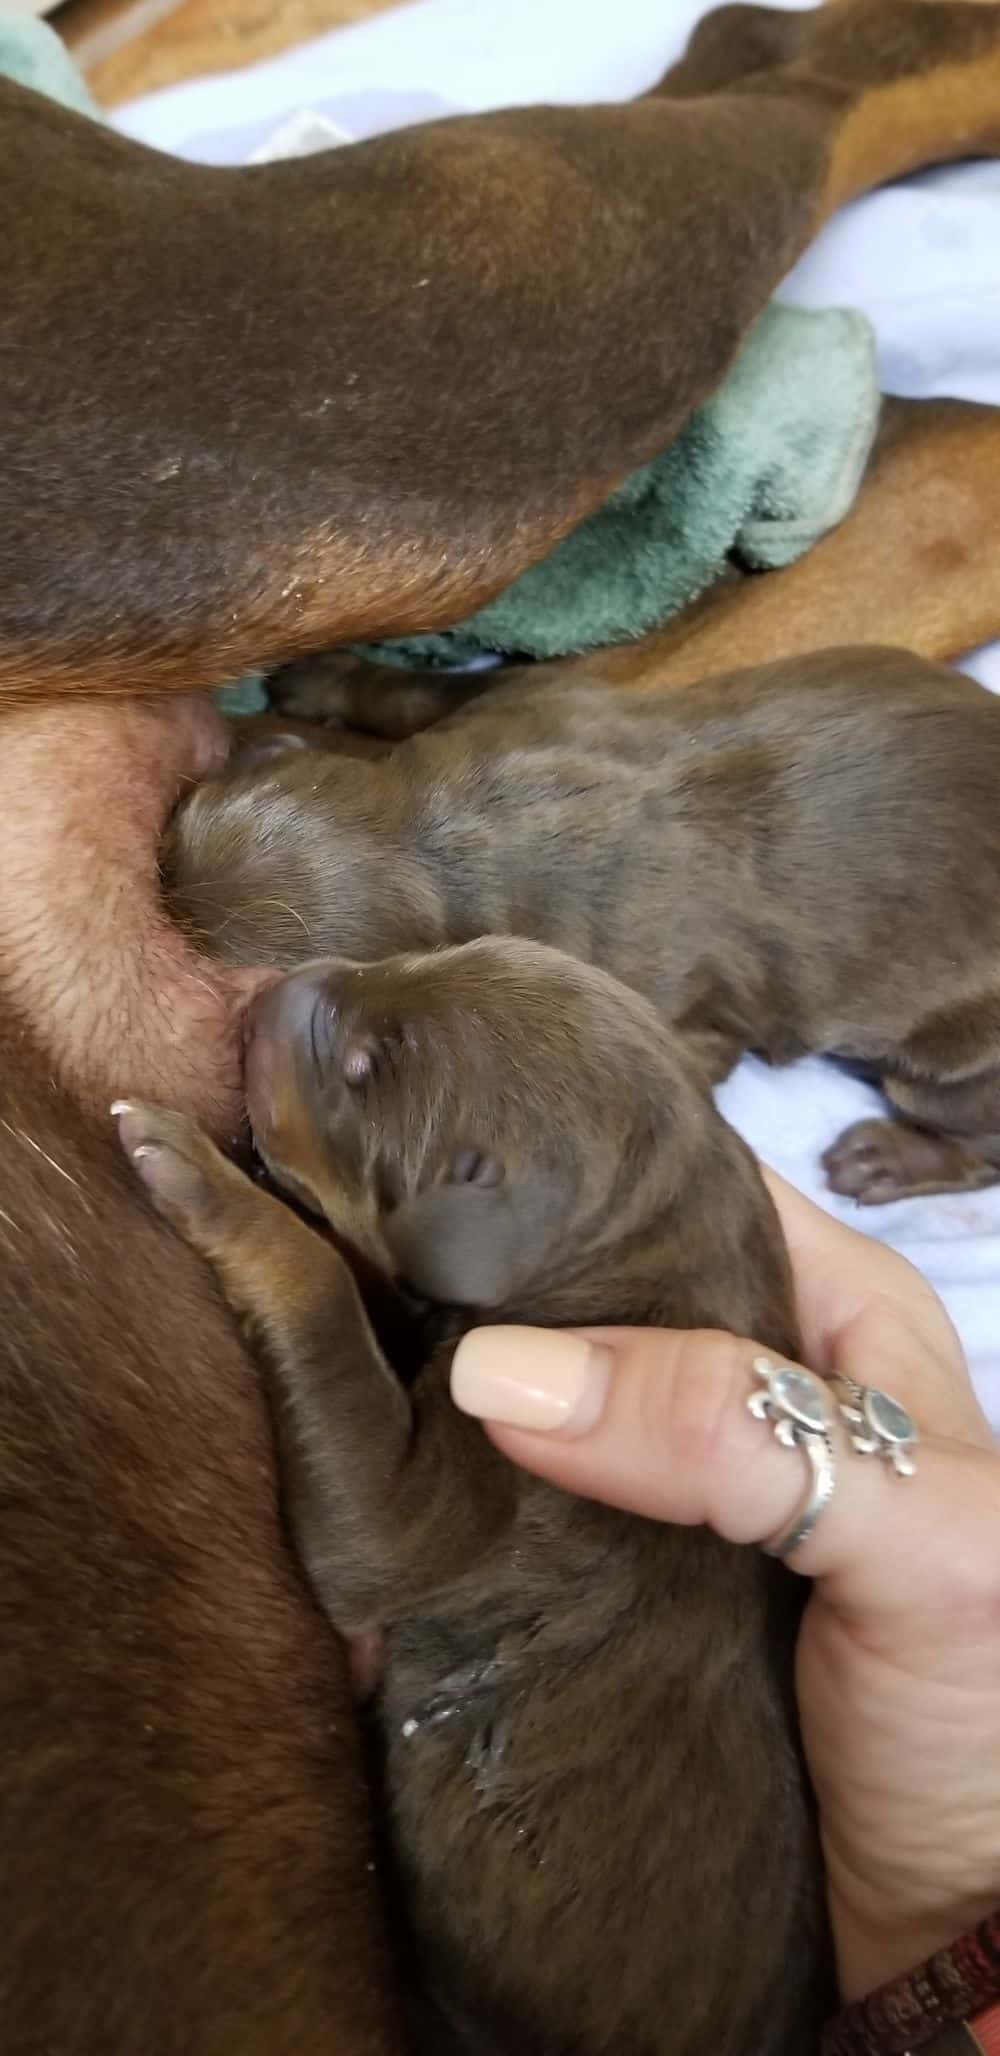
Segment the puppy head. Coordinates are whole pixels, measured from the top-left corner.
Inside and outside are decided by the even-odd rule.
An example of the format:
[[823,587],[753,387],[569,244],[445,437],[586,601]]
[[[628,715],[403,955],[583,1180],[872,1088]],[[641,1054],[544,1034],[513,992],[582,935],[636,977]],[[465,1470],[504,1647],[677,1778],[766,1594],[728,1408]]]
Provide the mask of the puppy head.
[[160,855],[163,884],[171,914],[208,954],[234,965],[268,964],[288,970],[322,954],[383,954],[414,941],[433,943],[441,931],[437,895],[394,835],[394,786],[382,768],[302,746],[296,736],[270,735],[241,746],[223,772],[197,785],[174,814]]
[[368,1257],[433,1301],[486,1308],[535,1303],[543,1280],[546,1302],[562,1308],[577,1276],[593,1275],[595,1262],[679,1193],[710,1126],[719,1124],[707,1093],[677,1042],[646,1003],[606,974],[546,947],[520,940],[489,938],[459,947],[362,965],[340,959],[314,963],[262,993],[248,1016],[246,1091],[257,1146],[274,1175]]

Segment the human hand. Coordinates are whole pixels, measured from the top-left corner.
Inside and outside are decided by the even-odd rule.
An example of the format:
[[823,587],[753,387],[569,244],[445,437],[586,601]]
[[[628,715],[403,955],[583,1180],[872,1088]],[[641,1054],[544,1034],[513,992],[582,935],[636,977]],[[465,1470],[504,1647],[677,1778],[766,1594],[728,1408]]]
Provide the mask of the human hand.
[[[831,1919],[845,2001],[911,1969],[1000,1905],[1000,1452],[974,1395],[957,1338],[934,1292],[900,1256],[833,1221],[777,1178],[768,1177],[791,1253],[807,1365],[887,1389],[910,1412],[921,1432],[914,1479],[897,1479],[886,1464],[855,1455],[837,1432],[837,1486],[811,1537],[788,1559],[791,1567],[814,1581],[797,1648],[797,1693],[804,1744],[819,1804]],[[567,1488],[665,1521],[709,1526],[733,1543],[760,1544],[784,1529],[803,1500],[803,1468],[747,1410],[758,1343],[722,1334],[617,1329],[572,1333],[494,1327],[474,1330],[458,1346],[451,1381],[456,1404],[483,1419],[493,1439],[513,1460]]]

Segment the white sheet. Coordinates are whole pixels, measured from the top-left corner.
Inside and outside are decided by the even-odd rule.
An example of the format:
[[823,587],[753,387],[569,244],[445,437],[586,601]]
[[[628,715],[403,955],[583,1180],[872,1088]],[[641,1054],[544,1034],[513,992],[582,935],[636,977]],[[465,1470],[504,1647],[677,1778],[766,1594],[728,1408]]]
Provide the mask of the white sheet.
[[[117,126],[139,139],[194,159],[231,164],[268,151],[280,130],[284,148],[297,147],[290,121],[305,112],[322,117],[346,141],[411,121],[506,104],[616,100],[646,88],[679,52],[704,6],[695,0],[494,0],[423,0],[314,41],[264,65],[150,96],[117,113]],[[920,396],[946,394],[1000,404],[1000,166],[989,162],[926,174],[857,202],[828,226],[785,284],[783,295],[805,305],[849,304],[864,307],[876,325],[885,390]],[[879,1107],[876,1094],[815,1059],[778,1074],[748,1059],[719,1095],[725,1112],[765,1159],[827,1208],[904,1251],[938,1287],[962,1336],[983,1401],[1000,1430],[1000,1191],[912,1202],[862,1213],[830,1195],[820,1183],[819,1153],[845,1124]],[[1000,691],[999,643],[971,657],[966,668]],[[850,595],[844,594],[843,640],[851,637]]]

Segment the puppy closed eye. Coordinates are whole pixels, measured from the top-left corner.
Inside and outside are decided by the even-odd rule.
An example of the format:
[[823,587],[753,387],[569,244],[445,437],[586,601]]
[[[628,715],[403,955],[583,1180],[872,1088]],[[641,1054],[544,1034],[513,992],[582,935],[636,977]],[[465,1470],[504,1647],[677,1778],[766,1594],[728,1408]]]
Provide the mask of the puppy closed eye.
[[343,1051],[342,1068],[344,1079],[348,1086],[354,1089],[362,1088],[374,1075],[380,1051],[378,1038],[374,1034],[364,1031],[350,1036]]
[[448,1172],[446,1182],[455,1185],[465,1184],[488,1188],[497,1186],[503,1181],[504,1171],[502,1164],[489,1154],[470,1146],[457,1151]]

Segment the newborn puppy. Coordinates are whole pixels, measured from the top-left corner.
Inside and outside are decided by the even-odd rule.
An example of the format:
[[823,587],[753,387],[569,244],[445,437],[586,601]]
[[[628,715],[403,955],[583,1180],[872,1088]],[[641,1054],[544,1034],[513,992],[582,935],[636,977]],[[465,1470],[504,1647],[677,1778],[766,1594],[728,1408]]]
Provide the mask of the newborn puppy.
[[625,696],[591,685],[497,688],[372,763],[347,762],[301,750],[204,784],[177,814],[165,858],[174,907],[197,940],[233,965],[274,961],[287,968],[327,951],[363,958],[495,933],[525,933],[604,966],[655,1002],[716,1081],[750,1048],[780,1065],[808,1051],[833,1053],[868,1066],[901,1119],[861,1123],[839,1139],[825,1160],[833,1189],[873,1204],[922,1191],[968,1189],[1000,1178],[1000,702],[972,681],[901,651],[833,650],[703,681],[678,696],[669,689]]
[[273,1408],[287,1520],[317,1598],[341,1632],[385,1631],[384,1673],[377,1707],[390,1831],[421,1990],[420,2049],[509,2056],[804,2056],[828,1994],[820,1868],[795,1734],[791,1687],[798,1584],[779,1563],[698,1530],[665,1527],[572,1497],[514,1469],[448,1396],[455,1339],[479,1319],[541,1323],[645,1323],[733,1328],[793,1357],[799,1349],[784,1242],[752,1155],[719,1116],[683,1046],[648,1003],[599,970],[527,941],[495,939],[365,967],[340,960],[315,964],[263,993],[249,1012],[247,1091],[256,1144],[275,1178],[411,1299],[409,1344],[387,1360],[344,1259],[295,1213],[251,1182],[183,1117],[144,1106],[119,1107],[123,1142],[159,1208],[214,1265],[227,1298],[255,1332]]

